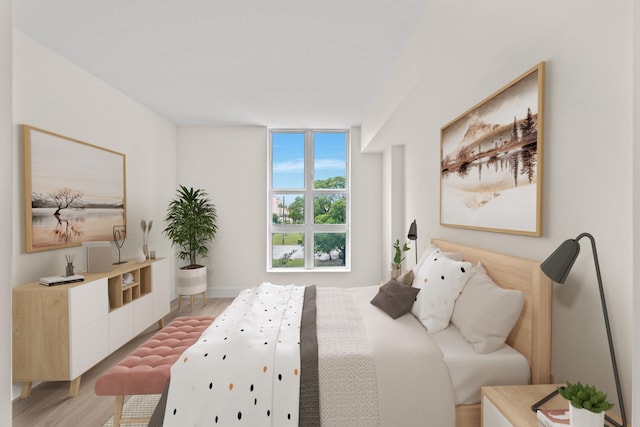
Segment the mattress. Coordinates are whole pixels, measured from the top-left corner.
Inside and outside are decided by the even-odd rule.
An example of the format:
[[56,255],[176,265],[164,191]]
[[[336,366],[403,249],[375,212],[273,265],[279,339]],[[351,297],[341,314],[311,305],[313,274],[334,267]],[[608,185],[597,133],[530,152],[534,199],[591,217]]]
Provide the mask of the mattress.
[[500,349],[494,352],[486,354],[479,354],[474,351],[471,345],[454,325],[449,325],[449,327],[430,336],[439,346],[444,356],[444,360],[447,365],[453,388],[455,404],[477,404],[481,401],[480,387],[488,385],[507,385],[528,384],[530,380],[530,369],[527,359],[520,353],[506,344]]
[[506,344],[498,351],[486,354],[478,354],[455,326],[450,324],[448,328],[433,334],[428,334],[420,322],[410,312],[394,320],[369,303],[379,290],[378,286],[351,288],[350,291],[369,330],[370,340],[382,346],[399,349],[408,345],[402,341],[421,339],[433,341],[439,348],[443,355],[444,361],[448,369],[448,374],[453,392],[454,405],[480,403],[480,387],[488,385],[513,385],[530,383],[530,367],[526,358],[516,350]]

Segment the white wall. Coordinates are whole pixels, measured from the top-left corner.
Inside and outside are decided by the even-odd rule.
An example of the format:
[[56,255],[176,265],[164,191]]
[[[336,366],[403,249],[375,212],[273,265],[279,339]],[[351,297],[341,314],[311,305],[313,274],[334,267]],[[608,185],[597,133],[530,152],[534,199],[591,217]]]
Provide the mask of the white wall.
[[311,284],[341,286],[355,286],[376,284],[380,280],[381,268],[380,230],[381,218],[381,155],[359,155],[359,128],[352,129],[351,177],[352,181],[352,268],[350,273],[267,273],[267,166],[268,132],[267,127],[179,127],[177,160],[178,170],[178,184],[207,190],[217,209],[219,229],[208,258],[202,261],[208,266],[208,286],[210,295],[234,295],[241,289],[256,285],[263,281],[279,284]]
[[[633,256],[632,225],[632,40],[633,32],[632,1],[595,2],[543,0],[539,2],[436,0],[428,2],[424,15],[381,93],[363,124],[363,146],[369,151],[382,151],[395,144],[405,144],[405,224],[417,217],[421,238],[438,237],[541,260],[563,241],[587,230],[596,237],[627,410],[631,412]],[[439,184],[440,128],[541,61],[546,61],[546,80],[543,237],[539,238],[448,228],[439,226]],[[614,401],[615,394],[590,247],[586,244],[565,286],[554,285],[552,374],[554,381],[577,380],[594,382],[606,389]]]
[[[127,237],[122,250],[122,259],[130,258],[142,244],[141,219],[154,220],[149,245],[160,256],[173,256],[169,246],[161,234],[161,223],[166,205],[172,194],[176,175],[175,156],[176,129],[173,124],[142,106],[65,59],[14,29],[14,101],[13,105],[14,123],[14,165],[20,165],[14,169],[13,214],[13,225],[16,232],[13,241],[14,264],[13,285],[35,281],[40,277],[64,273],[64,253],[77,253],[76,261],[79,272],[83,269],[79,248],[29,253],[25,253],[23,226],[22,144],[19,125],[27,124],[122,153],[126,156]],[[114,246],[114,259],[118,257]]]
[[[12,244],[12,208],[10,203],[3,203],[0,207],[0,216],[3,220],[0,227],[0,269],[2,276],[0,290],[0,344],[0,398],[0,425],[11,426],[12,407],[11,366],[11,298]],[[11,71],[12,39],[11,0],[0,0],[0,160],[0,192],[5,195],[11,194],[12,190],[12,123],[12,75]]]
[[[76,271],[83,271],[84,267],[79,247],[33,253],[25,253],[24,236],[22,145],[19,124],[27,124],[122,153],[126,155],[126,191],[128,235],[122,250],[122,259],[131,258],[137,248],[142,247],[141,219],[155,220],[149,241],[150,248],[155,249],[158,257],[172,257],[173,253],[167,241],[161,236],[162,222],[167,204],[172,195],[176,180],[176,126],[142,106],[70,62],[14,29],[13,36],[13,122],[12,128],[13,144],[8,144],[7,158],[13,158],[12,208],[10,225],[14,231],[11,252],[13,256],[11,282],[13,286],[35,281],[40,277],[62,274],[64,270],[64,253],[76,254]],[[114,245],[113,256],[117,260],[117,251]],[[8,300],[0,296],[1,305]]]

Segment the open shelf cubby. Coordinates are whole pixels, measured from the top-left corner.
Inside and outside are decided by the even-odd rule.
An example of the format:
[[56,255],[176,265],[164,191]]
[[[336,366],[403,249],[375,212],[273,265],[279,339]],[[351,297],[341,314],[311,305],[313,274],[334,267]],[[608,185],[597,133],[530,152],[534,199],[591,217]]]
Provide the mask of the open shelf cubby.
[[151,266],[149,262],[137,263],[131,261],[115,267],[113,272],[109,275],[108,282],[109,304],[110,310],[115,310],[151,292],[152,283]]

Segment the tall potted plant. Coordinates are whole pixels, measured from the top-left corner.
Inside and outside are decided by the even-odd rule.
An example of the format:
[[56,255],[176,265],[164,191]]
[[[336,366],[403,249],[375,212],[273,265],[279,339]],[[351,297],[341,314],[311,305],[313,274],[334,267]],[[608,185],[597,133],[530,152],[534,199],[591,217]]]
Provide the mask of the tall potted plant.
[[190,188],[180,185],[177,191],[177,197],[169,203],[165,220],[166,226],[163,232],[168,238],[173,246],[178,246],[178,258],[190,263],[178,269],[178,295],[194,295],[202,292],[205,297],[207,282],[206,267],[198,263],[198,259],[207,256],[209,249],[208,245],[214,240],[218,228],[217,223],[217,212],[214,204],[209,200],[208,195],[204,190]]

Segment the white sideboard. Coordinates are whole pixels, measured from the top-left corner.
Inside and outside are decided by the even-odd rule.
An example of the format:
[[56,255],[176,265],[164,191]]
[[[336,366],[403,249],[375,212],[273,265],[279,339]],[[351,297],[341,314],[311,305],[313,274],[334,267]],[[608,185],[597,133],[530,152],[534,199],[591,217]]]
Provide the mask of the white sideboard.
[[[25,398],[30,396],[32,381],[70,381],[70,396],[78,395],[81,375],[155,322],[163,327],[163,319],[170,309],[170,267],[167,259],[155,259],[139,263],[131,261],[115,266],[111,272],[86,274],[83,282],[49,287],[34,283],[13,287],[13,381],[23,383],[21,396]],[[124,282],[122,277],[133,279]]]

